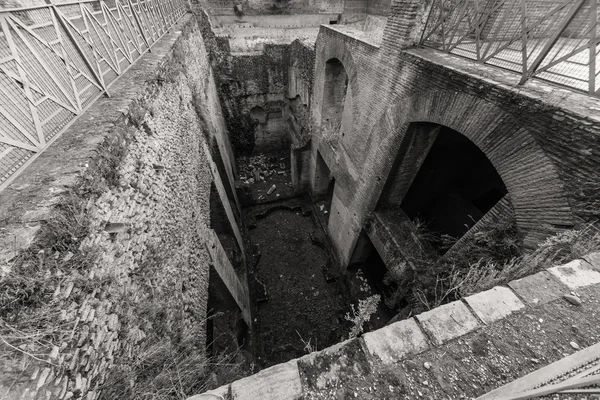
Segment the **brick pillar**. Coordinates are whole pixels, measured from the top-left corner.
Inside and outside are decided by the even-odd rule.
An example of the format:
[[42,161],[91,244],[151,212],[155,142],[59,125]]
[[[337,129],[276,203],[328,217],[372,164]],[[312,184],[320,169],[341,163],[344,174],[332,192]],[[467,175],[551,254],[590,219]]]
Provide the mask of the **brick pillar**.
[[434,0],[392,0],[391,10],[388,19],[384,34],[383,43],[383,47],[389,52],[398,51],[418,44],[421,38],[433,1]]

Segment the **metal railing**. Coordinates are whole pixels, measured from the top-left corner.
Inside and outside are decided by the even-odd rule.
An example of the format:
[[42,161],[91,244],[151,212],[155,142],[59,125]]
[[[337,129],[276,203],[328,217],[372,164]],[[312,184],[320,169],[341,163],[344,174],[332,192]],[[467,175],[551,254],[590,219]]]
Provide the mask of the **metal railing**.
[[151,47],[187,10],[185,0],[93,0],[5,10],[0,13],[0,190],[4,188],[15,175],[20,170],[64,130],[65,126],[80,114],[103,93],[107,93],[108,86]]
[[598,0],[434,0],[421,41],[422,45],[516,72],[522,75],[521,84],[534,77],[586,92],[598,96],[600,87],[598,77],[600,65],[598,61],[600,36],[598,29]]

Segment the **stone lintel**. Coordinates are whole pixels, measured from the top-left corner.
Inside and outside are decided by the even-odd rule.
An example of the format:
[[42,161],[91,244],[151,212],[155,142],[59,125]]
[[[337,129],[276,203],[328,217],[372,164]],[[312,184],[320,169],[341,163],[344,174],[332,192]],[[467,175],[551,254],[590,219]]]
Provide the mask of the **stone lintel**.
[[242,312],[242,316],[249,328],[251,324],[250,300],[248,287],[238,277],[226,253],[215,232],[211,230],[211,237],[207,238],[208,244],[208,249],[212,262],[211,264],[209,289],[216,300],[222,302],[225,309],[232,305],[237,305]]
[[365,230],[368,236],[385,265],[390,270],[399,268],[402,269],[406,267],[405,259],[402,255],[402,247],[400,238],[405,236],[397,233],[399,224],[403,221],[409,221],[408,217],[399,208],[392,211],[378,212],[371,213],[368,217],[365,226]]
[[207,144],[203,141],[203,149],[211,167],[211,172],[213,177],[213,181],[217,190],[218,194],[235,237],[243,258],[244,266],[246,263],[246,258],[245,254],[244,243],[230,203],[216,164],[214,162]]

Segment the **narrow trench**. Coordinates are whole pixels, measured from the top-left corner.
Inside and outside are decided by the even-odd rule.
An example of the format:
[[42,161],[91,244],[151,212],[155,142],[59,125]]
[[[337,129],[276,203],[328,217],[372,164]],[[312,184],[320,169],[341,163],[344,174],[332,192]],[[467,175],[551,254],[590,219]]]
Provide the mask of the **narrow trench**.
[[[404,150],[398,154],[373,213],[384,230],[400,240],[392,255],[379,252],[369,237],[374,234],[366,224],[359,238],[349,265],[343,271],[334,257],[327,233],[336,184],[327,164],[318,151],[316,155],[313,188],[295,192],[292,184],[291,157],[288,150],[273,151],[237,158],[237,195],[242,206],[240,226],[246,255],[245,268],[240,256],[241,252],[222,207],[215,206],[211,211],[212,224],[239,275],[247,280],[251,302],[252,330],[247,333],[239,323],[239,315],[214,315],[208,330],[222,333],[209,338],[215,353],[224,350],[243,351],[251,370],[261,369],[326,348],[349,338],[355,324],[350,320],[362,302],[374,300],[376,308],[360,326],[363,333],[383,327],[392,322],[410,317],[427,306],[428,296],[437,296],[437,282],[431,294],[431,279],[436,279],[435,260],[443,256],[447,240],[461,237],[507,193],[502,180],[484,154],[460,133],[439,125],[423,123],[410,125]],[[342,114],[347,83],[342,66],[332,63],[329,67],[338,78],[330,91],[334,98],[329,115],[335,117],[332,125],[337,126]],[[393,268],[407,268],[407,260],[419,260],[420,266],[407,272],[399,272]],[[252,110],[254,119],[266,126],[264,111],[256,107]],[[422,240],[415,229],[421,222],[430,238]],[[218,196],[213,187],[212,200],[218,205]]]
[[[358,255],[344,272],[337,267],[327,236],[327,227],[336,183],[320,154],[317,160],[317,186],[311,197],[306,193],[297,196],[292,187],[289,155],[284,151],[238,159],[240,186],[245,189],[238,192],[242,201],[242,226],[247,256],[246,274],[251,295],[253,324],[249,346],[245,346],[252,354],[253,362],[261,369],[325,348],[349,338],[352,324],[347,318],[360,301],[375,296],[379,296],[376,310],[363,327],[363,332],[378,329],[391,322],[409,317],[414,310],[405,292],[398,298],[398,287],[386,280],[387,267],[364,231],[361,236]],[[436,140],[410,188],[402,207],[410,219],[423,218],[437,230],[450,234],[461,234],[473,223],[472,216],[481,217],[506,191],[500,179],[481,153],[454,131],[447,131]],[[394,213],[392,189],[385,189],[377,209],[386,214]],[[229,232],[215,223],[215,230],[225,233],[224,246],[235,259],[235,245]],[[467,154],[471,164],[457,163],[455,157],[448,157],[448,148]],[[452,213],[438,204],[450,204],[449,197],[463,200]],[[479,166],[475,173],[464,172],[475,161]],[[247,344],[245,339],[237,338],[238,344]]]
[[[333,270],[333,259],[318,215],[324,215],[325,205],[321,209],[306,196],[294,196],[291,186],[289,157],[284,154],[269,154],[239,161],[243,179],[253,174],[247,163],[259,166],[262,171],[271,170],[270,175],[249,186],[250,193],[246,199],[251,198],[259,203],[243,208],[243,218],[248,258],[248,280],[252,303],[253,332],[252,341],[256,364],[261,368],[284,362],[316,350],[323,349],[347,338],[350,324],[343,316],[350,311],[351,296],[339,273]],[[274,184],[276,189],[267,194]]]
[[[238,159],[240,180],[245,190],[241,191],[243,231],[247,256],[247,276],[252,305],[252,331],[250,348],[256,365],[261,369],[328,347],[349,338],[352,323],[346,319],[359,300],[381,292],[385,266],[376,251],[344,273],[335,263],[326,233],[335,180],[331,179],[315,199],[306,194],[295,195],[291,187],[290,160],[286,153],[272,153]],[[365,331],[381,328],[393,317],[393,312],[380,302],[377,311],[364,326]]]

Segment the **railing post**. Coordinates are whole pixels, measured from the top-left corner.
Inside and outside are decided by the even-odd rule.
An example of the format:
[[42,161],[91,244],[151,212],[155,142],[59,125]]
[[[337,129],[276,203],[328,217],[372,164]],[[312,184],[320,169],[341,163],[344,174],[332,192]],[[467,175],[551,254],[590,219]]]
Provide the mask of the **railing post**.
[[522,33],[521,31],[522,45],[522,79],[526,79],[527,69],[527,37],[528,33],[527,26],[527,15],[526,0],[521,0],[521,25]]
[[474,17],[475,27],[475,39],[476,49],[477,61],[480,62],[481,60],[481,32],[480,17],[479,4],[479,0],[473,0],[474,5],[475,19]]
[[597,0],[591,0],[590,3],[590,24],[591,28],[590,32],[589,53],[589,94],[596,94],[596,60],[597,38],[597,9],[598,7]]
[[[148,48],[148,52],[151,52],[151,47],[149,42],[145,34],[142,26],[139,20],[131,0],[127,0],[133,17],[139,29],[143,39],[146,44]],[[140,8],[140,13],[143,12],[140,1],[138,0],[138,4]]]
[[[555,45],[559,38],[566,28],[572,21],[575,16],[580,9],[587,0],[576,0],[576,2],[569,12],[564,20],[557,28],[555,32],[551,37],[535,60],[532,65],[524,74],[519,84],[521,85],[525,83],[529,77],[533,75],[540,65],[550,50]],[[593,0],[594,3],[598,0]]]
[[[63,17],[58,11],[55,4],[53,4],[50,6],[56,18],[59,22],[63,28],[70,40],[73,44],[80,56],[84,62],[88,67],[94,76],[94,77],[107,96],[109,96],[108,91],[105,85],[103,80],[94,67],[81,48],[79,44],[74,36],[70,30],[67,23],[63,19]],[[82,14],[82,18],[84,18],[83,13]]]

